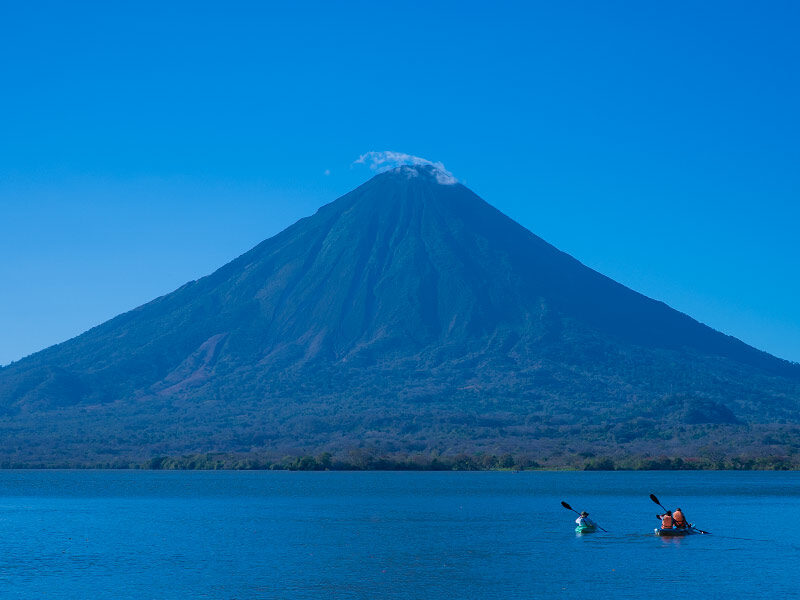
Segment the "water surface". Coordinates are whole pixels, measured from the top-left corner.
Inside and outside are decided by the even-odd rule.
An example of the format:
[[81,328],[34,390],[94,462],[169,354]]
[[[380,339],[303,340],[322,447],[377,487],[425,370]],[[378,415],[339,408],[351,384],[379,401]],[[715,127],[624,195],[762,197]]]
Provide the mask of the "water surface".
[[[769,598],[798,596],[800,547],[793,524],[800,512],[800,473],[769,472],[445,473],[41,471],[0,471],[0,595],[18,598],[210,598],[217,599],[284,598],[391,599],[520,598],[648,598],[667,592],[670,598]],[[662,540],[653,535],[658,508],[647,496],[654,491],[669,509],[681,505],[690,520],[714,535]],[[573,531],[575,515],[560,506],[562,499],[593,517],[611,533],[577,536]]]

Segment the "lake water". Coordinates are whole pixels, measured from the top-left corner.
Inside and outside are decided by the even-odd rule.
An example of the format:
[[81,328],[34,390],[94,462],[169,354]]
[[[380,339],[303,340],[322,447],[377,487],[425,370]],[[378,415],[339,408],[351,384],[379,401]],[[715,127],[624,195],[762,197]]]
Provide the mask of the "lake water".
[[[335,599],[616,598],[783,598],[800,596],[798,520],[800,513],[800,473],[764,472],[624,472],[601,473],[499,472],[464,473],[0,471],[0,595],[5,598],[92,598]],[[647,498],[652,491],[672,510],[679,504],[698,526],[714,534],[666,540],[653,535],[658,507]],[[610,532],[579,536],[573,532],[575,515],[560,506],[561,499],[586,511]]]

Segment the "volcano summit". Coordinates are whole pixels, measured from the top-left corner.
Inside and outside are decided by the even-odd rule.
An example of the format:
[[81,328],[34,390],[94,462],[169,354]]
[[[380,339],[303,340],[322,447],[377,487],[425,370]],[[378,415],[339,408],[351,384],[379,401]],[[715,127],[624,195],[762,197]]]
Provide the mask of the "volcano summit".
[[799,431],[790,424],[800,419],[800,366],[772,357],[607,278],[543,241],[431,166],[404,166],[380,174],[209,275],[62,343],[0,369],[0,459],[6,464],[70,463],[75,464],[144,460],[156,455],[219,452],[274,456],[321,452],[344,453],[357,449],[383,455],[481,453],[524,453],[545,464],[565,464],[577,456],[673,456],[791,454]]

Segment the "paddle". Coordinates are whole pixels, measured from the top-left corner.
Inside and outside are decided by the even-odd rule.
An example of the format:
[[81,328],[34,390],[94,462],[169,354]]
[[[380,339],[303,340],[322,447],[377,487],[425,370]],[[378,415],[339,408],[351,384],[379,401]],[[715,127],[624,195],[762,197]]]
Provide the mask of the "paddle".
[[[574,512],[580,516],[580,513],[574,509],[567,503],[565,501],[561,501],[561,505],[565,508]],[[607,530],[606,530],[597,524],[595,523],[596,526],[600,529],[605,532],[607,532]]]
[[[660,503],[658,499],[655,495],[651,493],[650,495],[650,499],[655,503],[660,506],[665,513],[667,512],[667,509]],[[711,533],[703,530],[702,530],[690,525],[694,530],[702,534],[709,534]]]
[[649,497],[655,503],[660,506],[665,513],[667,512],[667,509],[660,503],[658,499],[655,495],[651,493]]

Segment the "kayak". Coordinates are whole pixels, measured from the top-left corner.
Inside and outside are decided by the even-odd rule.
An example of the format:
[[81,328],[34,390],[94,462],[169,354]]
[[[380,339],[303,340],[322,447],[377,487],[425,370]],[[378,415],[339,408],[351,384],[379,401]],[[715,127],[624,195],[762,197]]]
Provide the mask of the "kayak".
[[700,534],[701,532],[695,529],[693,525],[691,525],[687,528],[680,528],[664,529],[656,528],[654,531],[656,536],[677,537],[683,536],[695,534]]
[[578,525],[575,529],[576,534],[577,533],[592,533],[597,531],[597,530],[596,526]]

